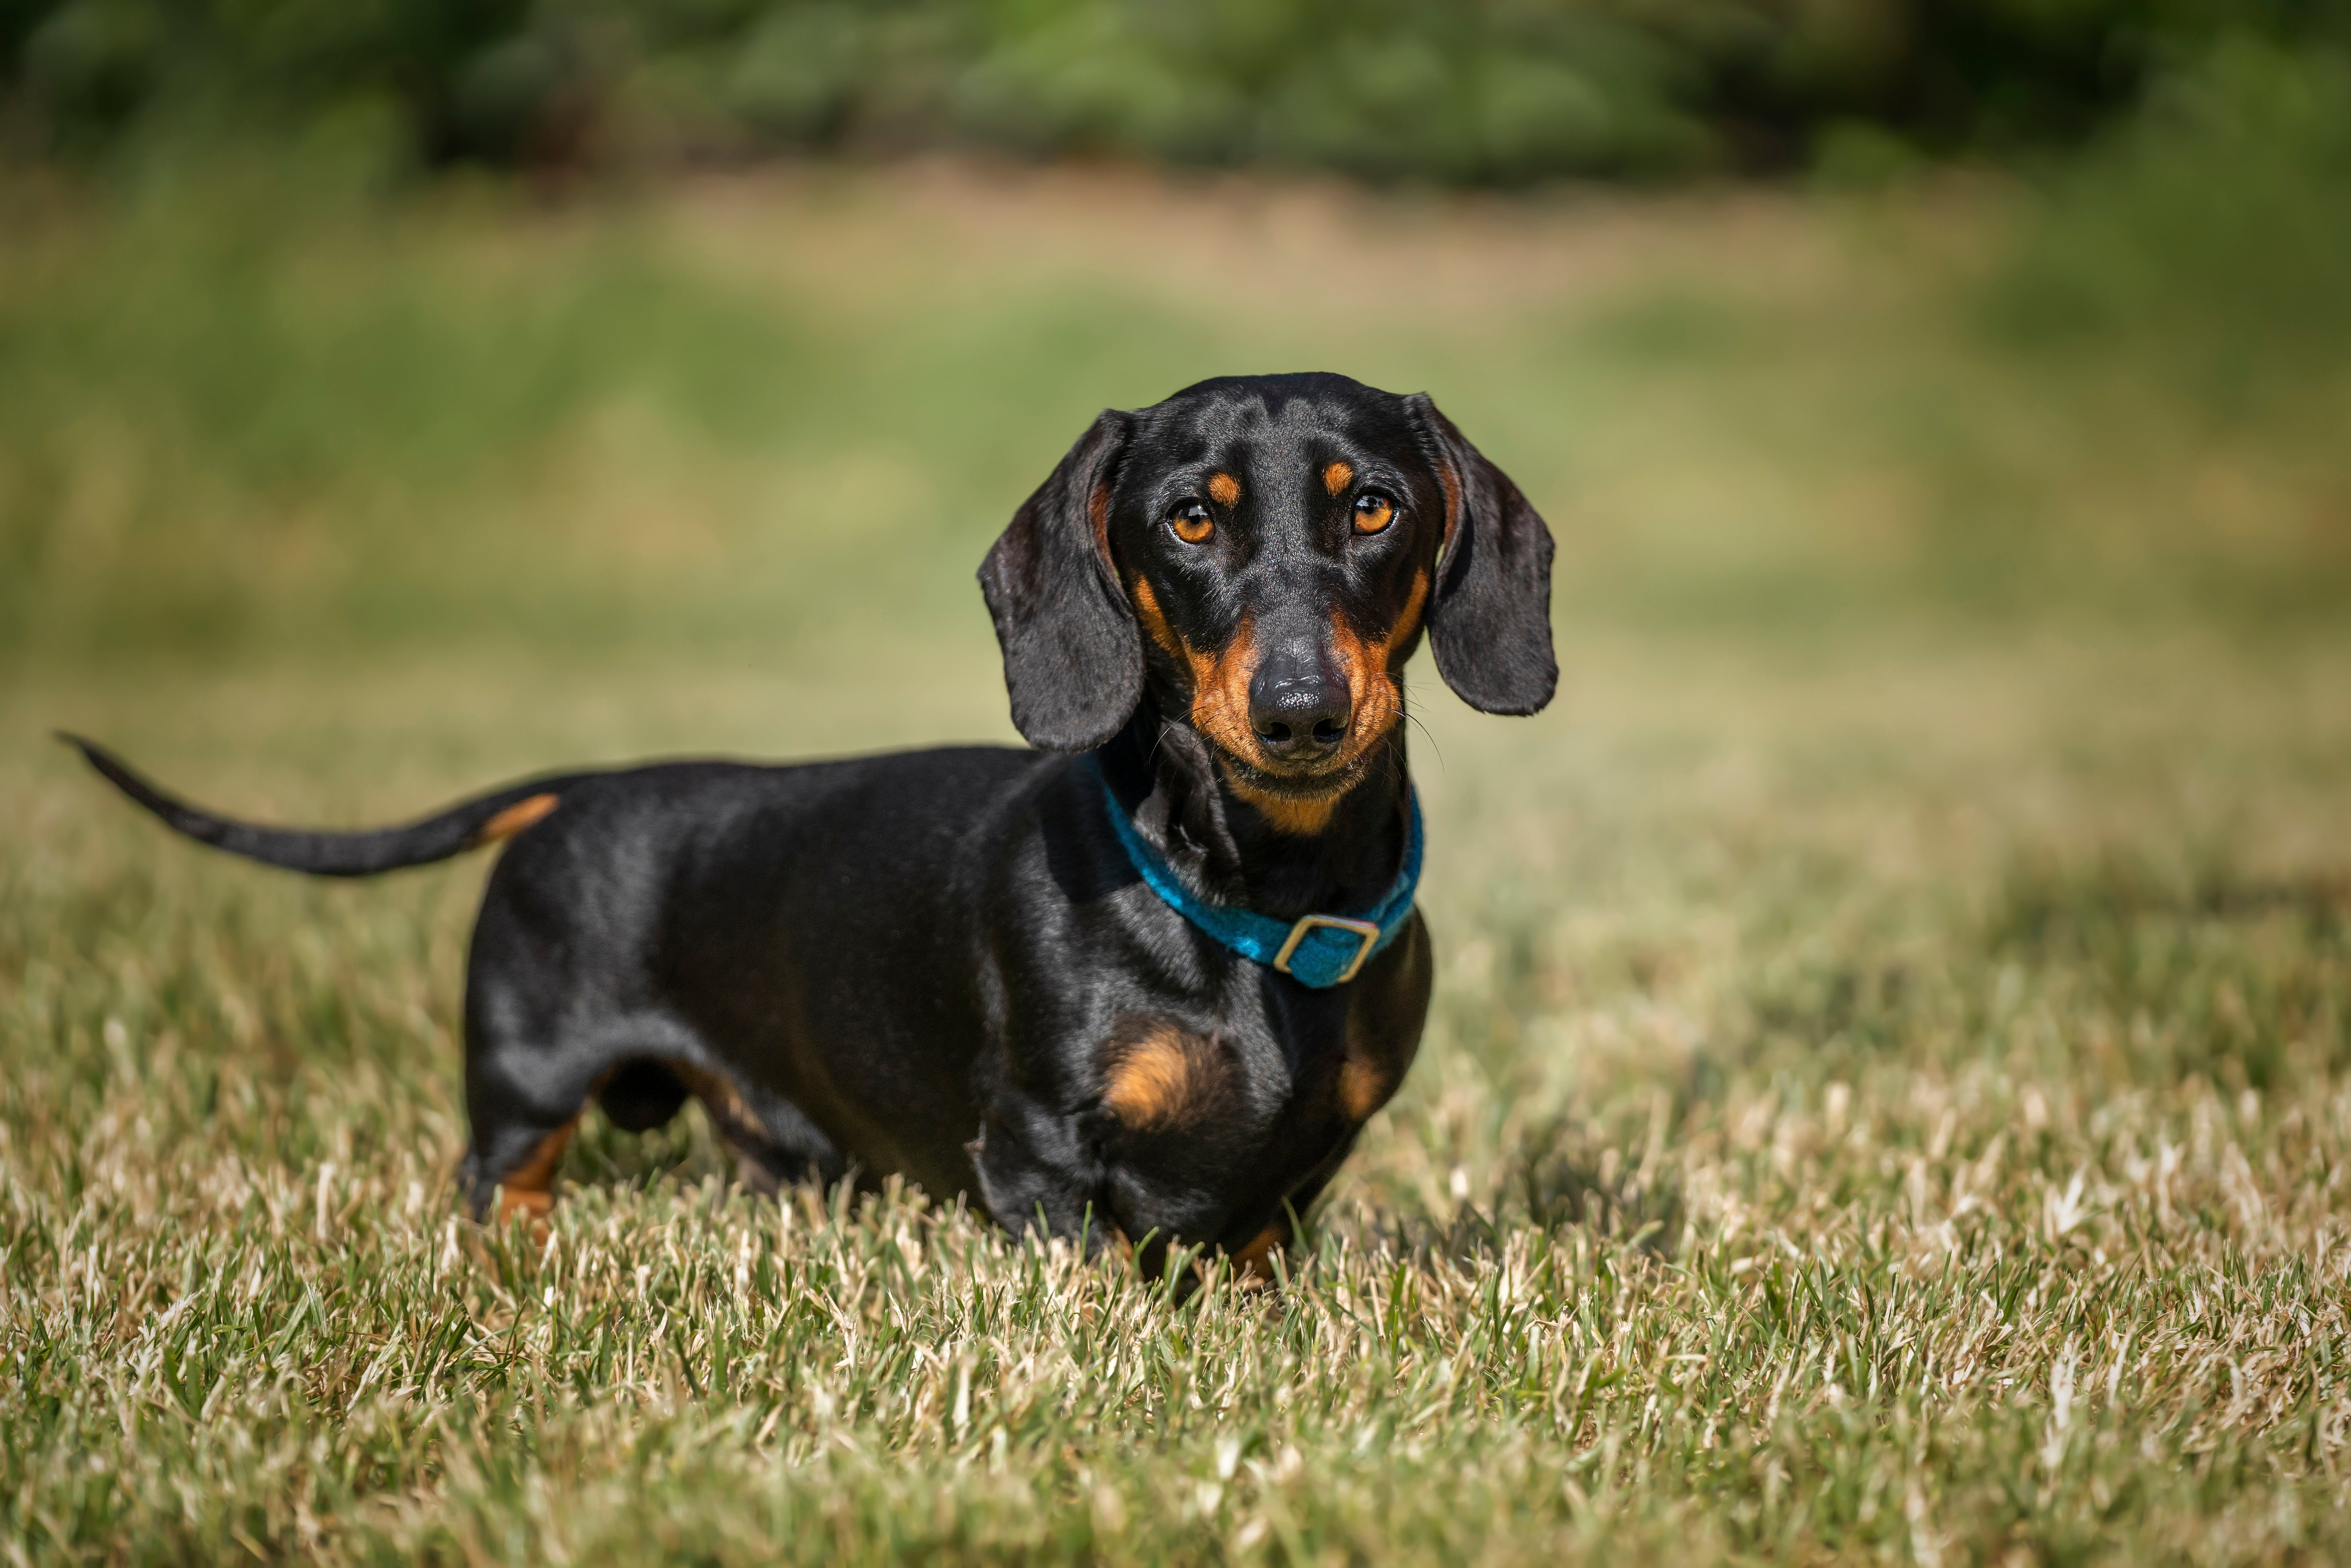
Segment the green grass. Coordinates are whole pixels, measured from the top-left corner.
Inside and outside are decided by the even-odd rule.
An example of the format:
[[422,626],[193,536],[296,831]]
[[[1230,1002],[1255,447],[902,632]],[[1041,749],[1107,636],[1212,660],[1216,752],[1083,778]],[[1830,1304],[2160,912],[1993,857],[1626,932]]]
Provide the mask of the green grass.
[[[722,183],[638,203],[532,211],[488,191],[276,224],[269,196],[15,194],[37,218],[0,251],[0,523],[9,559],[0,736],[0,1549],[20,1561],[815,1561],[2318,1563],[2345,1557],[2351,1246],[2351,643],[2325,610],[2341,571],[2342,455],[2299,426],[2247,425],[2137,344],[2022,350],[1970,324],[2003,208],[1944,194],[1865,207],[1786,197],[1499,209],[964,172]],[[292,819],[381,819],[532,768],[682,750],[788,755],[1007,734],[991,643],[968,575],[987,536],[1101,402],[1138,403],[1202,372],[1316,363],[1432,391],[1546,508],[1562,536],[1562,697],[1529,722],[1468,715],[1416,668],[1440,978],[1427,1044],[1274,1290],[1193,1296],[1001,1236],[935,1197],[745,1196],[696,1113],[641,1140],[596,1126],[569,1154],[550,1245],[458,1220],[458,977],[480,860],[355,887],[301,882],[165,841],[42,737],[71,723],[208,800]]]

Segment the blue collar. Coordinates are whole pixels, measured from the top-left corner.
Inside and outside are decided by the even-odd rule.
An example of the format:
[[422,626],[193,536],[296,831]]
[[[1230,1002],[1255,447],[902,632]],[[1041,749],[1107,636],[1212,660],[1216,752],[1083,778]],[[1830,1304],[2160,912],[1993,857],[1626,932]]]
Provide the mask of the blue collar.
[[1403,866],[1387,894],[1376,907],[1357,918],[1310,914],[1291,924],[1198,897],[1187,890],[1166,862],[1139,833],[1094,759],[1111,823],[1137,873],[1156,895],[1196,927],[1229,949],[1318,990],[1350,982],[1371,956],[1388,946],[1410,921],[1423,859],[1423,823],[1416,797],[1408,795],[1409,821]]

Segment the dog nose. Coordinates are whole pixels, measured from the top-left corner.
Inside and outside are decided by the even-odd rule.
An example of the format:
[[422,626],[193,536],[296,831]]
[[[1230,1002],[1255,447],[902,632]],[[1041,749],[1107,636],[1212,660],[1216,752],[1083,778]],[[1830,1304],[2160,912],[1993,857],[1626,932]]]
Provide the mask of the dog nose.
[[1317,653],[1301,651],[1301,655],[1271,658],[1257,672],[1249,689],[1250,721],[1263,748],[1272,758],[1286,761],[1310,760],[1336,752],[1346,736],[1352,714],[1351,695],[1343,676]]

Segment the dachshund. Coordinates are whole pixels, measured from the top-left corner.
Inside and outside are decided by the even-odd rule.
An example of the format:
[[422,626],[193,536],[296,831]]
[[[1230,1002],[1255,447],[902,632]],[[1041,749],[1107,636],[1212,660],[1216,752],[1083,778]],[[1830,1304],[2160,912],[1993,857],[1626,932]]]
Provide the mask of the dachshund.
[[1261,1275],[1414,1061],[1432,990],[1431,936],[1414,904],[1422,834],[1406,765],[1405,667],[1426,636],[1447,685],[1484,713],[1531,715],[1553,695],[1549,529],[1515,485],[1422,395],[1394,395],[1332,373],[1209,379],[1142,411],[1102,413],[1013,517],[979,570],[1018,729],[1033,748],[961,747],[781,766],[695,760],[548,776],[504,787],[406,826],[354,833],[271,829],[226,819],[168,796],[97,745],[68,736],[99,771],[177,831],[236,855],[321,876],[366,876],[503,841],[470,942],[465,1003],[467,1202],[479,1218],[546,1217],[567,1143],[590,1102],[623,1130],[659,1127],[696,1096],[757,1184],[902,1175],[940,1198],[969,1194],[1002,1227],[1133,1250],[1156,1267],[1171,1244],[1223,1252]]

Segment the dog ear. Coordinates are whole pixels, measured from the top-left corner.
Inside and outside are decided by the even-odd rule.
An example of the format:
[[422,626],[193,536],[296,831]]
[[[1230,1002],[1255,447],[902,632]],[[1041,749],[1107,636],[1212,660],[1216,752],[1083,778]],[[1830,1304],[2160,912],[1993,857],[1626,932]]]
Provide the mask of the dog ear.
[[1014,724],[1031,745],[1048,750],[1080,751],[1100,747],[1118,732],[1141,701],[1144,668],[1138,624],[1111,561],[1107,527],[1111,486],[1133,422],[1127,413],[1105,410],[1018,511],[986,558],[977,575],[999,639]]
[[1439,672],[1450,688],[1471,706],[1491,714],[1529,715],[1543,709],[1556,690],[1557,670],[1549,622],[1550,572],[1554,545],[1545,523],[1511,480],[1468,441],[1424,392],[1407,400],[1446,488],[1447,514],[1437,583],[1429,615],[1430,640]]

